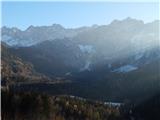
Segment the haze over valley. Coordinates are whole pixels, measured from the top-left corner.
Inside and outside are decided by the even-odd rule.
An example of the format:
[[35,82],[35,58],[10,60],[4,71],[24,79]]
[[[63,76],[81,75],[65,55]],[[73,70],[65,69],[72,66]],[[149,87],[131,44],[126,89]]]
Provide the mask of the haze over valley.
[[[4,50],[2,47],[2,63],[4,58],[7,57],[5,53],[3,58],[3,52],[9,51],[9,54],[16,56],[13,60],[8,58],[10,62],[18,61],[17,58],[30,64],[25,64],[28,68],[31,63],[32,69],[28,71],[30,74],[22,74],[21,77],[36,79],[36,76],[32,78],[30,71],[33,69],[44,79],[48,82],[52,82],[56,81],[64,83],[64,90],[57,90],[62,94],[66,94],[77,95],[83,97],[96,98],[102,100],[113,100],[117,101],[117,98],[123,101],[125,99],[130,99],[130,92],[134,94],[134,90],[140,89],[141,92],[135,94],[138,98],[148,90],[147,92],[159,91],[159,66],[159,61],[160,57],[159,52],[159,38],[158,36],[159,32],[158,28],[159,24],[159,20],[143,24],[143,21],[134,19],[129,17],[123,20],[115,20],[109,24],[100,26],[96,25],[90,27],[86,27],[71,29],[66,29],[58,24],[54,24],[51,26],[40,26],[38,27],[30,26],[24,32],[17,28],[12,28],[2,27],[2,43]],[[19,69],[24,66],[17,65],[19,64],[14,62],[15,66],[11,64],[8,69],[14,74],[7,76],[14,77],[16,73],[20,76]],[[53,91],[46,88],[44,88],[47,92],[52,93]],[[142,84],[147,85],[145,86],[137,88],[137,86]],[[13,67],[18,70],[12,71]],[[149,86],[152,82],[153,86]],[[61,88],[61,84],[57,86]],[[94,91],[96,87],[98,91]],[[5,59],[4,62],[8,62]],[[14,82],[17,84],[16,80]],[[157,82],[158,84],[153,84]]]
[[[159,32],[160,21],[157,15],[157,3],[145,3],[141,4],[137,3],[125,3],[121,4],[115,3],[101,3],[96,2],[91,4],[87,3],[73,3],[45,2],[43,3],[39,2],[35,3],[27,2],[25,4],[21,2],[3,2],[2,11],[3,20],[1,30],[1,87],[2,109],[1,116],[2,120],[160,120],[160,41]],[[12,12],[14,18],[10,18]],[[28,27],[24,29],[27,25]]]

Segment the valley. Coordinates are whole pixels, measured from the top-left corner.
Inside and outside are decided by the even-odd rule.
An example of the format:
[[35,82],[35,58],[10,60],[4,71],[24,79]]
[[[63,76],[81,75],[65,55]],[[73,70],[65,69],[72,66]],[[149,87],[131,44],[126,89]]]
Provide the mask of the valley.
[[[2,68],[1,66],[2,75],[1,84],[2,94],[4,105],[6,105],[5,100],[10,104],[15,101],[16,111],[11,115],[12,111],[6,112],[9,110],[9,106],[3,108],[3,116],[8,120],[12,118],[12,117],[17,120],[34,118],[34,120],[46,120],[45,115],[39,118],[31,113],[34,112],[43,112],[50,115],[48,120],[54,117],[55,120],[127,120],[139,120],[143,119],[148,120],[143,114],[148,113],[149,109],[155,109],[155,112],[160,111],[157,107],[160,103],[159,99],[160,87],[160,59],[159,28],[158,30],[159,21],[154,21],[150,23],[144,23],[143,21],[130,18],[127,18],[123,20],[115,20],[107,25],[101,25],[86,27],[74,28],[76,29],[64,28],[63,26],[56,24],[49,26],[31,26],[23,31],[17,28],[12,28],[2,27],[2,40],[1,44],[2,62]],[[47,112],[44,110],[50,110],[44,106],[58,106],[52,108],[53,110]],[[115,107],[114,103],[123,103],[121,107]],[[155,103],[157,106],[152,108],[152,101],[156,101]],[[27,108],[28,111],[21,112],[22,107]],[[72,106],[67,106],[68,102],[66,101],[73,102]],[[29,102],[31,106],[29,108],[25,105]],[[155,116],[155,120],[159,120],[159,115]],[[49,101],[51,102],[43,104],[45,100]],[[30,110],[34,105],[35,111]],[[78,106],[79,109],[75,108],[74,103]],[[12,101],[8,101],[10,97],[14,100]],[[151,118],[153,113],[147,115]],[[128,111],[133,110],[133,115]],[[108,105],[108,103],[113,103],[112,106]],[[41,103],[41,98],[45,98]],[[18,105],[18,101],[23,104]],[[39,108],[42,104],[42,110]],[[10,116],[5,116],[6,114],[10,114]],[[23,103],[23,99],[27,101]],[[86,110],[88,106],[90,110]],[[27,114],[27,116],[23,116],[23,114]],[[14,112],[14,105],[12,109]]]

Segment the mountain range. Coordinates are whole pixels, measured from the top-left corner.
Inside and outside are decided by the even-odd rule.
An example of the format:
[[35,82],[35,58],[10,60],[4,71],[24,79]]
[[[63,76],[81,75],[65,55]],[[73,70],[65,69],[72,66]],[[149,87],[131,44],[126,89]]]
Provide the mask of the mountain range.
[[[123,20],[115,20],[107,25],[94,25],[90,27],[84,27],[72,29],[67,29],[58,24],[54,24],[51,26],[31,26],[23,31],[17,28],[12,28],[2,27],[2,44],[6,44],[4,49],[2,49],[2,61],[3,69],[8,67],[9,70],[13,69],[14,64],[9,64],[16,60],[16,66],[22,65],[18,68],[25,68],[34,74],[24,74],[35,79],[35,75],[45,76],[42,79],[47,82],[49,81],[62,80],[62,84],[49,84],[39,83],[35,85],[31,84],[17,86],[17,89],[43,91],[52,94],[71,94],[83,97],[88,97],[94,99],[118,101],[131,100],[141,100],[160,92],[160,80],[159,69],[160,65],[159,63],[160,59],[159,28],[159,21],[157,20],[150,23],[144,23],[143,21],[130,18],[127,18]],[[12,73],[3,72],[8,74],[6,75],[2,75],[3,80]],[[15,75],[19,76],[23,73],[23,69]],[[6,53],[7,50],[11,51],[10,53],[12,57]],[[66,80],[71,82],[63,82]]]

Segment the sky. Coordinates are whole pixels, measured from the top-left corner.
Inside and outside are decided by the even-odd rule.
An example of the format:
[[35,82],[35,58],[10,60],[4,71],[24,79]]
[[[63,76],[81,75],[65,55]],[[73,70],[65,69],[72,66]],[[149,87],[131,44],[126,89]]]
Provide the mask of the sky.
[[158,14],[159,10],[159,4],[157,3],[146,2],[138,3],[140,2],[135,3],[127,2],[77,2],[44,2],[32,2],[34,1],[26,2],[10,2],[5,1],[7,2],[2,2],[1,6],[2,8],[2,26],[13,27],[17,27],[20,29],[24,30],[31,25],[35,26],[39,26],[56,24],[60,24],[65,27],[68,28],[74,28],[82,26],[90,26],[94,24],[103,25],[109,24],[112,21],[116,19],[121,20],[126,18],[129,17],[137,19],[142,20],[145,22],[150,22],[160,18]]

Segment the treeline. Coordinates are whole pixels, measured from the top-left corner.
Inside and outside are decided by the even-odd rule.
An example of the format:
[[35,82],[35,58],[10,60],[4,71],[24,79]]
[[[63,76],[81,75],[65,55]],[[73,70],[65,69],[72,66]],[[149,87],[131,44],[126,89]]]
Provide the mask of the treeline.
[[31,92],[18,92],[14,93],[14,92],[6,89],[1,91],[1,119],[4,120],[160,120],[160,94],[158,94],[150,99],[149,99],[138,104],[128,103],[125,104],[120,107],[105,105],[101,102],[99,102],[88,100],[83,99],[75,97],[67,96],[51,96],[46,94],[42,94]]
[[2,90],[1,94],[2,100],[2,107],[1,114],[2,120],[118,120],[122,119],[120,113],[119,108],[115,107],[111,107],[97,102],[82,100],[80,100],[66,96],[50,96],[45,94],[41,94],[29,92],[23,93],[25,92],[14,93],[8,90],[4,91]]

